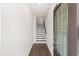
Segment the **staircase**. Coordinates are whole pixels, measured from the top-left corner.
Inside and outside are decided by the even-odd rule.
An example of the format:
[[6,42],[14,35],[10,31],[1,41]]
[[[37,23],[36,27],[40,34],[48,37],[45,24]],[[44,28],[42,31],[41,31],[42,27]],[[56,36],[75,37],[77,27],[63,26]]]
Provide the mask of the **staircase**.
[[36,33],[36,43],[46,43],[46,35],[45,30],[43,26],[37,26]]

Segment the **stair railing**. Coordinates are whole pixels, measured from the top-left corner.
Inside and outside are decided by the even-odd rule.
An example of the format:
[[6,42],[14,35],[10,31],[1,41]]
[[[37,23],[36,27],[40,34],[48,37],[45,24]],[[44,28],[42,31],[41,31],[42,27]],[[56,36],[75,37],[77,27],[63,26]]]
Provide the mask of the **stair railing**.
[[47,33],[45,23],[44,19],[43,21],[43,25],[45,30],[46,35]]

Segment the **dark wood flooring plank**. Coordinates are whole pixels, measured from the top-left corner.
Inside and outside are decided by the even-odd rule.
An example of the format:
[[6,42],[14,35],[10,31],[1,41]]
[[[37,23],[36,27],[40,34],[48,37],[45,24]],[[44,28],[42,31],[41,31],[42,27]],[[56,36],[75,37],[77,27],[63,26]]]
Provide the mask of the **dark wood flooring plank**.
[[46,44],[34,44],[32,47],[31,51],[30,52],[29,56],[51,56],[51,54]]

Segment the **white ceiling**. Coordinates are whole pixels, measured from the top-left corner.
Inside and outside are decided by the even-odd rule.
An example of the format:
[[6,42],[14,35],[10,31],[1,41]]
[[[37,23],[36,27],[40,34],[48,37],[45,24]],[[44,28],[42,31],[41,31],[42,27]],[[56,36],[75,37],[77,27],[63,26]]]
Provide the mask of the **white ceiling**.
[[28,4],[28,5],[32,13],[36,15],[38,17],[44,17],[49,9],[50,5],[49,3],[40,3],[42,4],[38,3],[32,3]]

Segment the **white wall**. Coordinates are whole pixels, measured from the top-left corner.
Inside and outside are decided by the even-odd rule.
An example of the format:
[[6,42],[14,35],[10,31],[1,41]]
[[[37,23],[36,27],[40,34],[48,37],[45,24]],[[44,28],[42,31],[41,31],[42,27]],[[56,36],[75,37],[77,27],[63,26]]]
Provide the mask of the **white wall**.
[[47,15],[45,19],[45,23],[47,34],[47,44],[52,55],[53,55],[53,11],[56,4],[51,4],[50,8]]
[[33,29],[33,43],[35,43],[36,39],[36,15],[33,15],[33,21],[32,19]]
[[0,5],[0,56],[1,54],[1,3]]
[[3,4],[2,11],[2,42],[1,40],[2,44],[2,55],[9,55],[10,57],[10,55],[14,56],[23,55],[28,55],[30,50],[32,46],[32,40],[33,42],[32,37],[32,15],[27,5],[28,4]]
[[37,18],[37,25],[43,25],[43,18],[41,17],[39,18]]

